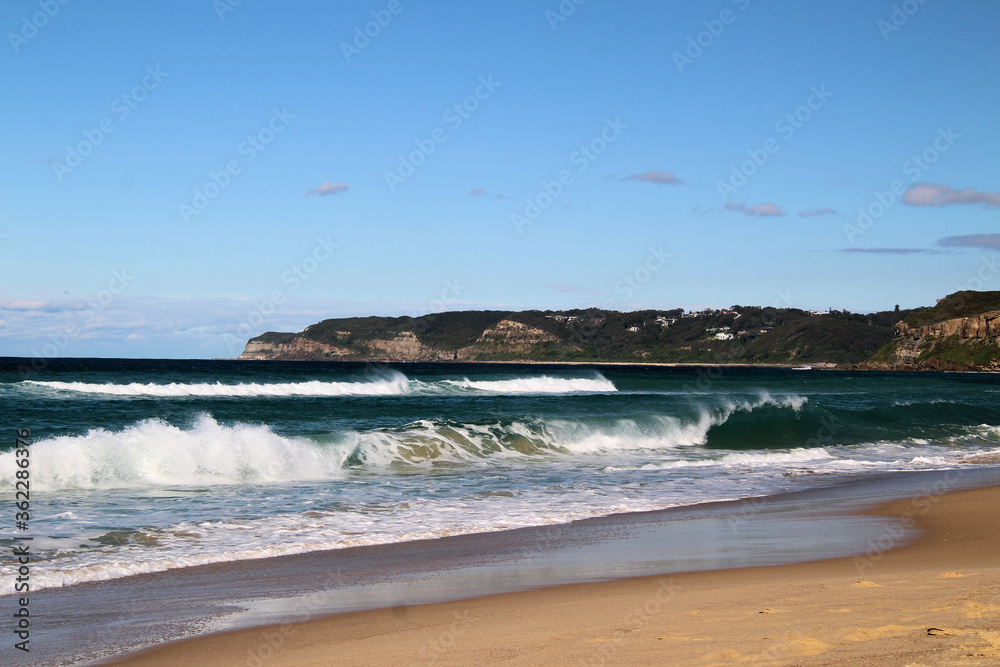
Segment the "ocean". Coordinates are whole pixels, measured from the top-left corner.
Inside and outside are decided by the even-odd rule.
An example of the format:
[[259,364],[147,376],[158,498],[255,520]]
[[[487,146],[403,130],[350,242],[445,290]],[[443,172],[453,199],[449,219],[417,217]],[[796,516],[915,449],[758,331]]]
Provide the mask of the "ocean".
[[[31,586],[34,591],[202,565],[568,523],[580,519],[815,489],[862,477],[893,472],[977,467],[1000,453],[1000,376],[983,374],[911,374],[751,368],[417,364],[56,359],[37,372],[21,373],[30,360],[7,359],[0,361],[0,404],[5,423],[0,440],[0,488],[14,497],[17,429],[30,430],[30,518],[24,531],[15,528],[13,503],[0,535],[8,554],[18,536],[32,538]],[[14,578],[4,577],[0,594],[13,594]]]

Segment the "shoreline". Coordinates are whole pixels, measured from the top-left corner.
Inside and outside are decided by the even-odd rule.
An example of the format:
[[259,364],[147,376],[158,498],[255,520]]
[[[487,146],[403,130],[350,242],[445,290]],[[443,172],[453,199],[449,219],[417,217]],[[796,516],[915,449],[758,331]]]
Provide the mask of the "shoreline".
[[989,368],[963,369],[926,368],[919,367],[895,368],[862,367],[869,362],[836,363],[832,362],[769,363],[757,362],[652,362],[630,361],[602,361],[496,360],[450,360],[446,359],[424,360],[408,360],[383,358],[363,359],[255,359],[236,357],[232,358],[215,358],[211,361],[318,363],[395,364],[399,365],[424,364],[456,365],[569,366],[594,366],[682,368],[717,368],[736,369],[741,368],[838,371],[873,373],[946,373],[969,374],[996,374],[1000,371]]
[[[312,620],[223,632],[177,641],[115,658],[128,665],[182,664],[193,660],[215,664],[319,664],[332,659],[353,664],[406,661],[538,663],[543,661],[592,660],[595,664],[679,661],[683,664],[767,663],[826,664],[829,658],[900,664],[950,651],[957,656],[974,648],[972,664],[992,664],[1000,654],[1000,636],[995,632],[1000,612],[1000,529],[992,518],[1000,501],[1000,487],[992,486],[950,492],[946,476],[925,492],[864,511],[867,517],[897,517],[896,523],[883,525],[867,554],[799,563],[686,572],[545,587],[414,606],[408,604],[340,614]],[[910,543],[905,530],[908,524],[927,532]],[[1000,483],[994,468],[979,482]]]
[[581,361],[577,360],[565,361],[537,360],[467,360],[433,359],[421,360],[381,358],[359,359],[263,359],[234,357],[232,358],[214,358],[210,361],[271,362],[339,363],[374,364],[398,364],[403,365],[418,364],[465,365],[513,365],[582,366],[664,367],[696,368],[700,367],[719,368],[786,368],[791,369],[809,366],[815,370],[837,370],[840,364],[832,362],[797,363],[729,362],[662,362],[622,361]]

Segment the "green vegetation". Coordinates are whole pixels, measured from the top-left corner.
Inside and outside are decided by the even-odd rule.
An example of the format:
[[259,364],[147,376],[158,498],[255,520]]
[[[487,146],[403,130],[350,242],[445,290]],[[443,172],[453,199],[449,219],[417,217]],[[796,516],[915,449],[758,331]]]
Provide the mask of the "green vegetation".
[[790,323],[776,329],[765,339],[757,341],[747,349],[747,360],[765,362],[789,360],[793,361],[814,362],[852,363],[869,358],[889,342],[893,334],[891,318],[837,313],[822,317],[815,317]]
[[870,361],[878,363],[894,363],[896,360],[896,353],[898,349],[898,341],[893,340],[881,348],[871,357]]
[[942,364],[950,363],[961,366],[972,364],[979,366],[987,366],[992,361],[1000,357],[1000,348],[997,344],[973,340],[961,340],[954,337],[948,337],[924,349],[917,358],[917,362],[927,362],[933,359]]
[[262,343],[279,344],[288,343],[299,335],[298,334],[290,333],[267,332],[253,339],[254,340]]
[[917,310],[906,318],[905,323],[912,327],[922,327],[956,318],[969,317],[983,313],[1000,309],[1000,291],[959,291],[939,300],[936,306]]
[[413,320],[413,330],[420,342],[436,349],[454,351],[474,344],[484,331],[507,317],[509,313],[501,311],[466,311],[464,312],[446,312],[429,315]]
[[[437,313],[416,317],[375,317],[328,319],[311,326],[299,334],[268,332],[253,340],[274,345],[286,344],[301,338],[337,348],[317,353],[294,350],[287,358],[326,358],[348,360],[369,360],[393,355],[403,360],[645,362],[705,363],[821,363],[854,364],[865,362],[895,367],[901,345],[915,346],[916,366],[927,368],[986,366],[1000,358],[997,341],[970,341],[954,336],[938,339],[931,335],[921,340],[894,340],[895,325],[902,321],[915,327],[1000,309],[1000,292],[963,291],[942,298],[935,307],[909,311],[896,310],[865,314],[837,311],[819,314],[798,309],[733,305],[729,309],[686,313],[680,309],[621,312],[594,308],[563,311],[470,311]],[[403,336],[415,337],[422,346],[387,347],[385,343]],[[493,330],[501,321],[520,323],[523,327],[509,325]]]
[[[818,316],[798,309],[781,309],[770,307],[734,306],[729,309],[685,314],[681,309],[621,312],[598,309],[559,311],[468,311],[431,314],[419,317],[377,317],[329,319],[311,326],[300,334],[268,332],[254,340],[282,344],[299,337],[351,351],[346,358],[363,359],[379,353],[371,341],[390,340],[404,333],[414,334],[420,343],[439,352],[462,353],[461,359],[500,361],[532,360],[545,361],[604,361],[718,363],[763,362],[767,363],[854,362],[865,360],[892,338],[892,326],[910,312],[888,312],[864,315],[836,311]],[[485,333],[504,319],[528,326],[527,343],[510,342],[505,334]]]

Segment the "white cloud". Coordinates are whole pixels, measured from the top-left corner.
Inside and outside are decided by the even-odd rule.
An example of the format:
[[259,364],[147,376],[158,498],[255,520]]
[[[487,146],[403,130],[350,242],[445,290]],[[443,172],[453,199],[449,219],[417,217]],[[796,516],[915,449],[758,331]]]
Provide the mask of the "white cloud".
[[[247,340],[267,331],[297,332],[326,318],[378,315],[424,314],[428,311],[426,302],[399,301],[389,302],[354,302],[318,297],[296,297],[290,294],[273,310],[266,297],[254,298],[224,296],[189,298],[116,294],[112,300],[99,301],[94,297],[53,297],[30,305],[49,304],[46,310],[4,309],[0,331],[0,349],[4,355],[37,358],[88,356],[138,358],[229,358],[238,356]],[[497,308],[498,304],[454,301],[448,303],[447,310]]]
[[85,309],[86,305],[77,300],[61,300],[21,299],[14,299],[4,302],[0,302],[0,310],[28,312],[34,312],[55,313],[67,311],[77,311]]
[[674,173],[667,171],[662,171],[653,169],[639,174],[633,174],[625,177],[621,180],[628,181],[637,181],[658,184],[681,184],[682,182]]
[[922,183],[911,186],[903,195],[902,199],[903,203],[913,206],[938,207],[956,204],[984,204],[990,208],[1000,207],[1000,193],[994,192],[978,192],[970,187],[960,191],[946,185]]
[[748,207],[745,203],[736,204],[738,203],[727,202],[724,206],[725,210],[739,212],[751,217],[758,216],[767,216],[776,217],[784,215],[784,211],[779,205],[772,203],[763,203]]
[[943,247],[959,247],[986,248],[1000,250],[1000,234],[994,233],[992,234],[979,234],[952,236],[941,239],[936,243]]
[[823,216],[824,215],[840,215],[839,212],[829,207],[821,207],[823,208],[812,209],[798,212],[798,216],[802,218]]
[[347,184],[341,183],[334,183],[330,181],[326,181],[321,185],[306,192],[306,196],[313,195],[326,196],[331,194],[335,194],[347,191],[351,187]]

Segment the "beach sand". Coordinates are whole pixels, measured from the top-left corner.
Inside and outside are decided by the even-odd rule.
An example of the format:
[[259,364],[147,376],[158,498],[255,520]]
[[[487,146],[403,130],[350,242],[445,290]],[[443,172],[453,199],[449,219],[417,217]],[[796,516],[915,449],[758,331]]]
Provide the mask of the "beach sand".
[[124,657],[127,665],[521,664],[834,665],[1000,665],[1000,520],[1000,486],[894,501],[870,512],[899,518],[927,532],[905,545],[898,527],[886,528],[863,556],[797,564],[687,573],[561,586],[434,604],[350,613],[306,622],[224,633],[169,644]]

